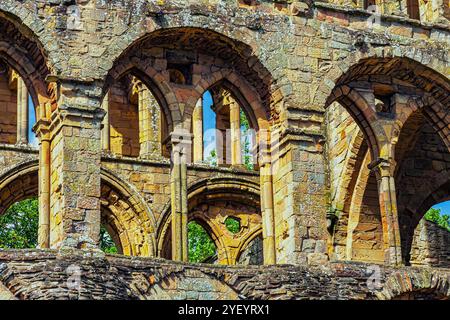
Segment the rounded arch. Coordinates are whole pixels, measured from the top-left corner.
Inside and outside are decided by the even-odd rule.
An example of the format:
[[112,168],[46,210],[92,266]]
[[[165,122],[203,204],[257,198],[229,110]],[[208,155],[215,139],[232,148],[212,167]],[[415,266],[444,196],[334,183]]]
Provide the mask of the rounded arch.
[[[134,62],[147,56],[152,56],[152,60],[148,65],[153,65],[158,73],[151,76],[154,77],[159,76],[165,83],[163,93],[171,95],[168,104],[172,107],[173,121],[177,122],[185,111],[175,110],[179,95],[172,95],[166,86],[170,78],[165,64],[160,61],[165,59],[164,53],[157,49],[172,50],[181,50],[185,52],[195,52],[200,55],[193,63],[197,69],[202,67],[201,60],[208,55],[214,59],[209,62],[228,64],[228,68],[222,66],[220,71],[214,71],[214,67],[210,66],[202,69],[202,77],[195,76],[192,80],[192,86],[195,96],[190,97],[184,102],[188,111],[194,108],[197,101],[208,88],[216,82],[225,77],[232,83],[237,81],[237,76],[228,74],[232,71],[244,76],[248,86],[254,89],[268,115],[272,114],[270,107],[273,101],[272,92],[276,91],[275,84],[270,73],[255,55],[253,48],[239,40],[242,34],[235,36],[231,34],[223,34],[209,26],[199,25],[170,25],[171,21],[163,29],[150,18],[129,28],[126,32],[107,48],[105,54],[112,63],[111,70],[115,68],[116,63],[132,53],[135,48],[146,52],[141,54],[135,54]],[[251,105],[253,99],[247,99]]]
[[[102,168],[101,173],[102,188],[101,197],[103,216],[107,223],[107,229],[115,242],[125,255],[135,255],[154,256],[156,251],[155,240],[156,221],[150,209],[143,198],[139,197],[139,193],[108,170]],[[38,184],[39,180],[38,175],[39,166],[37,160],[32,160],[14,166],[0,176],[0,215],[4,213],[13,203],[38,195]]]
[[131,59],[126,56],[116,61],[106,78],[103,88],[103,96],[105,96],[112,85],[127,75],[132,75],[138,78],[151,92],[157,101],[167,123],[169,130],[173,131],[174,121],[178,121],[182,118],[177,106],[176,94],[172,91],[171,87],[163,76],[154,69],[150,61],[145,59]]
[[373,160],[376,159],[380,151],[379,142],[385,135],[382,127],[376,125],[375,128],[372,121],[375,116],[375,113],[369,105],[367,101],[358,91],[353,89],[346,85],[339,86],[334,89],[326,102],[326,107],[330,106],[333,102],[337,102],[343,106],[354,120],[363,134],[368,145]]
[[[448,137],[450,133],[448,126],[450,115],[445,106],[450,103],[450,82],[444,74],[446,61],[432,60],[429,67],[421,62],[430,62],[423,58],[418,61],[408,57],[407,53],[403,56],[395,56],[371,52],[365,55],[358,52],[342,64],[344,68],[334,66],[326,75],[314,99],[315,103],[323,103],[327,105],[341,97],[340,102],[345,104],[362,128],[369,128],[366,133],[370,139],[371,131],[379,136],[384,131],[374,127],[373,123],[377,118],[376,111],[364,104],[363,100],[355,96],[351,98],[352,93],[350,86],[360,81],[371,90],[375,90],[378,86],[382,91],[386,90],[386,86],[390,86],[393,93],[404,92],[416,97],[407,103],[407,110],[394,111],[396,118],[396,124],[393,129],[401,129],[402,125],[417,108],[421,108],[431,124],[443,139],[449,148],[450,144]],[[381,80],[381,86],[379,82],[379,77],[388,77],[391,83],[384,83],[385,79]],[[340,92],[339,88],[346,88],[344,92]],[[355,65],[352,61],[358,61]],[[365,117],[359,117],[360,113]],[[389,154],[395,150],[389,150]],[[417,89],[414,93],[412,88]],[[428,55],[424,52],[424,57]]]
[[199,84],[203,90],[197,100],[201,98],[205,92],[214,88],[223,88],[229,91],[236,100],[245,113],[249,120],[252,128],[256,130],[265,129],[269,129],[269,124],[270,110],[264,107],[262,102],[257,93],[247,82],[234,72],[230,70],[231,71],[218,71],[212,75],[211,79],[216,81],[212,83],[206,79],[203,84]]
[[394,300],[401,297],[406,294],[412,293],[414,296],[414,293],[418,294],[422,293],[446,300],[450,299],[450,282],[448,275],[429,269],[416,270],[418,271],[411,270],[395,272],[388,276],[381,290],[377,291],[376,295],[379,300]]
[[151,210],[148,206],[145,201],[134,188],[123,181],[111,172],[102,167],[101,174],[102,187],[101,191],[102,219],[108,230],[114,241],[119,244],[123,254],[137,256],[154,256],[156,252],[156,242],[155,238],[156,222]]
[[0,215],[4,214],[7,209],[14,203],[34,196],[38,196],[38,161],[34,161],[25,162],[14,166],[10,169],[0,176]]
[[[448,63],[445,59],[447,53],[444,48],[441,55],[438,54],[431,56],[427,49],[416,48],[413,52],[409,46],[396,46],[394,50],[385,50],[392,47],[374,47],[370,46],[365,50],[357,50],[350,54],[338,64],[334,64],[324,76],[313,99],[313,104],[319,106],[326,105],[326,101],[336,86],[342,85],[348,74],[353,70],[365,70],[363,63],[368,62],[374,68],[377,64],[373,61],[392,60],[398,61],[401,60],[408,61],[415,66],[409,70],[411,74],[423,75],[425,77],[432,75],[437,75],[440,83],[447,83],[446,87],[448,88],[448,80],[444,74],[448,74],[447,67]],[[391,67],[395,67],[396,63],[387,63]],[[429,89],[434,88],[429,85]],[[376,67],[371,70],[377,70]]]
[[[31,95],[35,108],[41,103],[48,102],[49,96],[45,79],[50,73],[55,68],[49,55],[52,50],[59,51],[55,48],[57,41],[42,33],[46,30],[38,17],[24,8],[17,6],[10,6],[2,2],[0,5],[0,29],[4,31],[0,36],[0,58],[20,75],[24,81]],[[33,23],[27,23],[27,21],[33,21]],[[34,19],[29,18],[34,15]]]
[[[224,232],[218,225],[211,222],[203,213],[192,211],[206,199],[233,201],[246,204],[259,209],[259,199],[260,195],[259,190],[259,185],[253,181],[242,178],[220,177],[215,178],[208,178],[200,180],[192,184],[188,188],[188,194],[189,220],[199,221],[206,229],[215,243],[218,253],[223,249],[222,256],[227,263],[232,263],[240,253],[240,251],[228,252],[222,236]],[[170,205],[166,205],[166,209],[159,219],[157,232],[158,250],[158,256],[161,256],[167,248],[167,239],[170,239],[171,210]],[[262,231],[262,227],[261,223],[256,227],[247,222],[248,228],[245,234],[241,233],[236,236],[240,243],[235,247],[240,250],[244,248],[242,242],[246,242],[257,233]]]
[[444,183],[439,183],[437,188],[432,192],[428,194],[428,195],[422,203],[417,210],[417,217],[415,222],[415,226],[422,219],[425,214],[433,205],[450,200],[450,178],[449,176],[446,182],[443,178]]

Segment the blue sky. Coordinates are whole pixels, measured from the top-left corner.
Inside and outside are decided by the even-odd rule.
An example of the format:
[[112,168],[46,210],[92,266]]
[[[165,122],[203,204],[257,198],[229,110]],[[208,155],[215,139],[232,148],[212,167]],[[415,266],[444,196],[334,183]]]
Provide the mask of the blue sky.
[[29,96],[29,101],[28,105],[29,113],[29,124],[28,133],[29,143],[32,145],[36,145],[38,144],[37,139],[33,131],[32,130],[33,125],[35,124],[36,120],[34,105],[32,101],[31,96]]
[[446,201],[435,205],[433,208],[442,210],[441,211],[441,214],[445,214],[450,215],[450,201]]
[[204,145],[205,147],[203,151],[203,159],[207,159],[213,149],[215,149],[215,132],[214,132],[216,125],[216,115],[211,108],[212,104],[212,97],[209,91],[205,91],[207,92],[203,95],[203,117]]

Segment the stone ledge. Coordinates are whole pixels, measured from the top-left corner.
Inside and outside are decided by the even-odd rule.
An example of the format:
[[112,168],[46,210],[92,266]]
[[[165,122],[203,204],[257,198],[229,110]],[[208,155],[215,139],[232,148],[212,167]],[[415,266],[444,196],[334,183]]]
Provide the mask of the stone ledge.
[[[380,14],[380,16],[382,21],[386,21],[411,25],[429,30],[435,29],[439,29],[445,31],[450,32],[450,21],[448,25],[440,23],[428,23],[409,18],[410,17],[404,17],[393,15]],[[314,2],[314,8],[330,10],[334,11],[348,14],[353,15],[357,15],[365,17],[370,17],[371,13],[365,10],[358,8],[354,8],[343,6],[339,6],[334,4],[322,2]]]

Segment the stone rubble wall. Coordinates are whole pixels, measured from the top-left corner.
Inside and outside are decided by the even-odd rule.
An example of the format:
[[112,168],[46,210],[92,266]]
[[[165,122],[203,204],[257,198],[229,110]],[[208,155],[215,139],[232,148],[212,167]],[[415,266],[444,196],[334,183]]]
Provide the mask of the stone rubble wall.
[[414,232],[414,236],[412,242],[410,264],[414,266],[420,266],[433,265],[431,266],[450,268],[450,232],[434,223],[423,219],[419,223]]
[[258,267],[238,267],[211,265],[188,265],[160,259],[136,258],[105,255],[100,252],[78,251],[26,250],[0,251],[0,297],[27,299],[264,299],[362,299],[367,300],[396,298],[406,293],[413,294],[428,291],[428,298],[437,296],[448,299],[450,295],[450,270],[412,267],[392,268],[361,263],[332,263],[313,268],[285,265]]

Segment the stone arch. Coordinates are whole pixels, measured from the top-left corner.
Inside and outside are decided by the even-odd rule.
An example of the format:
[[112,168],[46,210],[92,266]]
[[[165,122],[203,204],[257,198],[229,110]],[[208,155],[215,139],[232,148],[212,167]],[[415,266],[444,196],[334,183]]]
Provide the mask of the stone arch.
[[[102,185],[101,200],[104,217],[107,221],[107,229],[123,253],[127,255],[135,255],[154,256],[155,252],[155,238],[154,236],[156,221],[150,209],[139,195],[137,191],[110,172],[102,168],[101,177]],[[4,213],[13,203],[25,199],[38,195],[38,161],[32,160],[15,166],[0,176],[0,215]]]
[[156,249],[155,232],[156,221],[150,209],[143,198],[139,197],[139,193],[108,170],[102,168],[101,177],[102,182],[101,193],[102,219],[107,229],[110,233],[113,239],[125,255],[142,256],[154,256]]
[[38,195],[38,161],[30,161],[16,165],[0,176],[0,215],[4,214],[9,207],[16,202]]
[[229,90],[234,97],[245,112],[249,119],[252,128],[256,130],[264,129],[268,129],[269,125],[268,121],[270,116],[270,110],[267,110],[263,105],[258,95],[251,86],[247,83],[238,75],[232,71],[217,71],[212,75],[211,79],[215,80],[220,79],[211,84],[208,79],[200,86],[207,85],[207,86],[198,97],[199,100],[204,93],[212,88],[221,87]]
[[[396,150],[404,147],[399,139],[409,120],[420,111],[448,147],[450,113],[444,106],[450,102],[450,82],[444,75],[413,59],[407,55],[403,57],[390,54],[377,55],[376,50],[366,55],[356,53],[353,57],[355,64],[343,63],[344,69],[332,69],[327,76],[333,76],[333,81],[326,79],[327,86],[334,86],[325,102],[327,106],[332,102],[337,101],[344,105],[363,131],[370,146],[372,161],[388,161],[392,172],[399,164],[395,156]],[[380,202],[383,194],[379,194]],[[419,200],[413,198],[413,202]],[[385,219],[383,213],[381,218]]]
[[[354,125],[354,129],[350,131],[351,136],[351,140],[347,139],[345,140],[345,145],[348,146],[345,150],[346,154],[344,159],[343,170],[340,176],[339,183],[334,189],[334,191],[331,197],[333,208],[340,212],[348,212],[348,208],[350,205],[351,195],[351,190],[355,183],[355,175],[359,170],[368,146],[363,133],[357,125]],[[332,142],[328,142],[329,161],[340,156],[340,152],[344,149],[341,145],[333,146]],[[349,119],[344,119],[346,120],[341,122],[345,124],[345,131],[343,130],[346,138],[350,135],[347,131]],[[339,103],[337,103],[335,112],[341,114],[341,113],[346,114],[347,112],[341,108]],[[342,133],[339,137],[339,142],[343,142]],[[354,122],[353,118],[349,113],[349,117],[352,121],[351,126]],[[329,125],[333,126],[335,125],[328,120]],[[334,147],[338,149],[338,152],[333,151]],[[329,132],[330,137],[334,132]],[[333,113],[335,111],[331,109]]]
[[[425,59],[415,60],[407,56],[377,55],[373,53],[358,59],[353,56],[357,64],[343,63],[346,69],[332,68],[325,78],[321,88],[315,98],[316,102],[322,101],[327,105],[341,96],[348,97],[351,103],[357,106],[356,111],[352,104],[348,105],[349,112],[353,113],[356,121],[360,123],[362,128],[366,127],[377,118],[374,110],[363,104],[364,100],[356,96],[351,97],[351,88],[346,88],[343,94],[339,91],[340,87],[344,88],[361,79],[370,85],[369,89],[374,87],[378,81],[377,77],[384,76],[388,77],[393,81],[388,85],[397,90],[402,90],[417,98],[412,101],[408,101],[405,105],[407,112],[403,110],[396,114],[396,123],[393,129],[401,130],[402,125],[417,108],[421,108],[433,126],[448,146],[450,145],[449,141],[450,130],[447,125],[450,121],[450,115],[444,106],[450,104],[450,81],[444,75],[446,62],[442,61],[441,64],[432,61],[431,65],[439,69],[434,69],[422,63]],[[374,133],[383,137],[385,130],[373,128]],[[326,97],[321,96],[323,92],[330,92]],[[364,114],[365,118],[358,117],[358,113]],[[330,89],[324,88],[333,85]],[[412,87],[417,89],[415,93]],[[394,152],[390,149],[389,154]]]
[[[421,66],[421,70],[412,70],[413,73],[420,74],[422,70],[427,69],[426,75],[432,73],[440,75],[441,82],[446,82],[445,77],[447,65],[446,57],[448,53],[443,49],[437,54],[428,53],[427,49],[415,48],[412,51],[410,46],[397,46],[393,47],[388,45],[384,46],[369,46],[364,50],[356,50],[345,59],[338,64],[333,65],[323,78],[313,99],[313,104],[319,106],[326,105],[326,101],[332,92],[339,83],[343,76],[348,73],[351,67],[370,59],[404,59]],[[373,39],[366,39],[368,44]]]
[[[260,215],[258,221],[247,217],[245,213],[238,215],[242,221],[243,229],[236,236],[236,241],[232,241],[233,249],[229,249],[230,245],[225,242],[224,238],[227,234],[227,230],[224,229],[224,222],[221,218],[208,216],[203,212],[193,210],[203,203],[205,197],[217,201],[226,200],[249,204],[255,209],[255,213],[259,213],[259,185],[251,180],[222,177],[215,178],[203,179],[194,183],[188,187],[188,196],[189,220],[199,221],[206,229],[215,243],[219,257],[219,262],[227,264],[234,264],[237,258],[245,247],[244,244],[247,243],[257,234],[262,231],[262,224]],[[170,206],[167,206],[158,223],[157,237],[158,241],[158,256],[164,256],[164,250],[168,248],[168,242],[170,238],[170,222],[171,213]]]
[[[410,264],[412,245],[415,253],[425,253],[430,247],[434,250],[443,246],[440,241],[430,241],[426,248],[422,244],[425,244],[422,240],[425,235],[425,226],[419,223],[423,218],[425,214],[433,205],[450,198],[450,173],[449,169],[450,161],[450,151],[445,142],[432,125],[424,112],[424,107],[416,109],[405,121],[396,144],[395,151],[396,170],[394,174],[397,192],[397,204],[403,259],[406,264]],[[436,233],[432,235],[427,231],[431,238],[437,237],[440,232],[436,229]],[[418,237],[417,232],[421,232],[422,236]],[[421,243],[419,247],[417,241]]]
[[133,47],[131,47],[124,52],[122,56],[115,61],[114,65],[107,75],[103,89],[103,97],[107,93],[110,87],[116,82],[127,75],[132,75],[137,77],[151,92],[157,101],[170,131],[173,130],[175,120],[177,122],[182,118],[177,106],[177,102],[175,94],[166,80],[152,65],[151,60],[147,59],[142,59],[131,58],[127,56],[127,52],[132,51]]
[[345,85],[344,86],[336,87],[326,102],[326,106],[329,106],[332,102],[337,102],[343,106],[355,121],[363,134],[369,146],[369,148],[372,158],[376,158],[380,151],[379,139],[384,137],[384,129],[379,126],[374,127],[371,121],[374,116],[374,110],[372,110],[367,101],[359,92]]
[[448,275],[429,269],[423,269],[419,270],[397,271],[388,276],[381,290],[376,293],[377,298],[380,300],[394,300],[401,297],[405,294],[412,293],[420,294],[421,293],[430,294],[441,299],[448,300],[450,299],[450,282]]
[[[24,81],[31,95],[35,108],[41,103],[49,102],[49,95],[45,81],[45,77],[50,74],[54,67],[52,60],[49,56],[50,52],[55,49],[56,43],[46,35],[42,34],[45,30],[39,18],[21,6],[16,6],[3,2],[0,5],[0,29],[5,30],[0,36],[0,57],[12,68],[17,71]],[[30,19],[31,15],[35,18]],[[32,20],[33,24],[28,22]]]
[[[130,48],[150,44],[154,47],[181,48],[185,50],[194,49],[203,53],[219,57],[216,61],[234,61],[230,66],[239,74],[245,74],[246,80],[249,84],[258,94],[265,109],[270,110],[270,106],[274,99],[271,94],[277,90],[270,73],[254,54],[254,50],[248,45],[240,41],[241,37],[228,33],[222,34],[223,30],[215,30],[215,27],[202,24],[197,25],[186,20],[187,25],[179,25],[171,21],[162,28],[150,18],[129,28],[126,32],[107,48],[104,56],[109,56],[110,61],[116,61],[127,52]],[[217,81],[227,76],[226,71],[222,68],[224,73],[206,70],[208,80],[203,77],[196,77],[192,83],[197,99],[191,96],[184,107],[191,113],[198,99],[204,91]],[[175,112],[174,121],[183,114],[185,110],[171,110]],[[168,80],[169,74],[158,67],[163,79]],[[175,103],[178,97],[173,97]],[[231,79],[232,84],[236,79]]]

